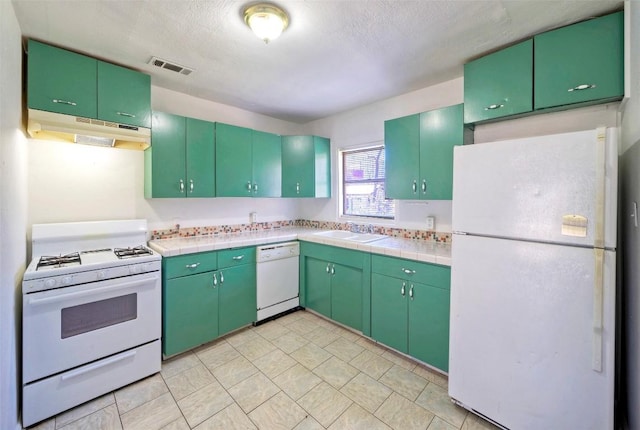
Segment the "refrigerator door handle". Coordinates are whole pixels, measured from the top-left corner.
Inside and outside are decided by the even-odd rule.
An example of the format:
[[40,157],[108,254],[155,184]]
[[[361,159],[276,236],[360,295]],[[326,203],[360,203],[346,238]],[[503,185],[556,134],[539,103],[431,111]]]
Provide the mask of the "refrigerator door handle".
[[596,131],[596,164],[595,201],[594,214],[595,218],[594,233],[594,247],[599,248],[604,248],[605,244],[605,200],[606,178],[606,127],[599,127]]
[[604,285],[604,249],[594,249],[595,257],[594,283],[593,302],[593,333],[592,356],[592,367],[594,371],[602,372],[603,336],[603,315]]

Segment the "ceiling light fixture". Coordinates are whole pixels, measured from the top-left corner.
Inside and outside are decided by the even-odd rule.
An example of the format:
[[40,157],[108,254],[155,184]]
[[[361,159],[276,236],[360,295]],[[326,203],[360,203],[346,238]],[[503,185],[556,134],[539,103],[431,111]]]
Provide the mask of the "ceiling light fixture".
[[244,12],[244,19],[246,23],[258,37],[267,43],[277,38],[287,28],[289,21],[288,15],[281,8],[269,3],[259,3],[247,7]]

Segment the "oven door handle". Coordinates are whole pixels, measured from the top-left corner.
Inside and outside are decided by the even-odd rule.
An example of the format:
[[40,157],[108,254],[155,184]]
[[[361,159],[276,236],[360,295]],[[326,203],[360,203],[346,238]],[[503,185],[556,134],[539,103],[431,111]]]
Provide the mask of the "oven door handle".
[[[29,298],[28,304],[34,306],[51,303],[55,303],[66,300],[91,296],[98,293],[116,291],[118,290],[136,287],[150,286],[155,286],[155,279],[151,278],[137,281],[128,282],[116,285],[102,287],[70,293],[51,296],[43,298]],[[148,281],[154,281],[151,283]]]
[[86,366],[74,371],[69,372],[61,376],[61,380],[68,380],[107,366],[119,362],[136,355],[136,350],[132,350],[116,356],[114,356],[96,363]]

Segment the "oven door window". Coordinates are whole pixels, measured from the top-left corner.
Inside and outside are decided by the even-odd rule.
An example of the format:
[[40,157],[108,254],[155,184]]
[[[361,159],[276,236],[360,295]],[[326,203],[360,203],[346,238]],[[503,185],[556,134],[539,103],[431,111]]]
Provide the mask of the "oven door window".
[[93,331],[102,328],[114,325],[137,318],[137,294],[134,293],[125,295],[66,308],[61,309],[61,337],[62,339]]

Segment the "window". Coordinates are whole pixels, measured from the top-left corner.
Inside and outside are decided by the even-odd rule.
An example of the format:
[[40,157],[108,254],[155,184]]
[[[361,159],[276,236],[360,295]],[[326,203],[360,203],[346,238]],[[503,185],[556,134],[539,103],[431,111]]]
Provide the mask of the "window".
[[364,149],[341,151],[342,165],[342,215],[393,219],[395,212],[394,200],[385,198],[385,155],[383,145]]

